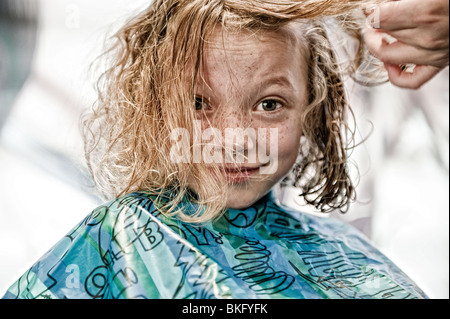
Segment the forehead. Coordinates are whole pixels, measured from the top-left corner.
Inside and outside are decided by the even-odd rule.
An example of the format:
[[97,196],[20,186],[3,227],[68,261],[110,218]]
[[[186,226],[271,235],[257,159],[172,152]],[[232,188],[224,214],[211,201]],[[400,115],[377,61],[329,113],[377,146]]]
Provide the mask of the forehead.
[[205,48],[207,53],[211,53],[211,50],[215,50],[217,54],[221,52],[224,54],[231,53],[243,53],[256,47],[256,46],[263,47],[266,45],[275,46],[281,50],[295,50],[300,54],[306,57],[308,54],[308,47],[307,42],[303,34],[305,29],[300,23],[293,22],[285,25],[273,30],[260,30],[242,29],[230,27],[215,27],[205,40]]
[[259,30],[257,31],[219,27],[214,29],[205,40],[203,62],[201,70],[202,78],[213,78],[216,76],[223,77],[225,73],[245,76],[249,73],[259,76],[274,72],[280,73],[305,71],[308,65],[309,55],[308,45],[303,34],[303,29],[300,24],[292,23],[275,30]]

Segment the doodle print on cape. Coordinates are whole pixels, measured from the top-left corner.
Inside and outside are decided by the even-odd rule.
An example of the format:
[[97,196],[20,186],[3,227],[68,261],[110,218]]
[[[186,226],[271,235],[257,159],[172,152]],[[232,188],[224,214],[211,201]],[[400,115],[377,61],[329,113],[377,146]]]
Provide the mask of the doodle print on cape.
[[[246,298],[396,298],[428,298],[401,270],[377,250],[355,229],[337,220],[304,214],[276,204],[271,193],[246,210],[227,209],[219,220],[202,225],[188,224],[166,216],[158,208],[164,202],[144,193],[137,192],[119,198],[97,208],[42,257],[20,278],[7,291],[4,298],[88,298],[96,299],[137,298]],[[183,209],[195,209],[195,205],[187,201],[181,203]]]

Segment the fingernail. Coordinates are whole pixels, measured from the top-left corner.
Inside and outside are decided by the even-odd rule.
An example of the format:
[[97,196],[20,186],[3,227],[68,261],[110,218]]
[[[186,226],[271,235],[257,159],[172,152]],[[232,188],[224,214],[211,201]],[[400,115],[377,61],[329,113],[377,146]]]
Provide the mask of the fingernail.
[[364,11],[367,17],[366,20],[366,24],[370,27],[377,29],[381,28],[380,27],[380,13],[379,6],[375,5],[369,5],[365,7]]
[[386,33],[382,33],[382,37],[384,41],[390,45],[391,44],[398,42],[398,40],[392,36]]

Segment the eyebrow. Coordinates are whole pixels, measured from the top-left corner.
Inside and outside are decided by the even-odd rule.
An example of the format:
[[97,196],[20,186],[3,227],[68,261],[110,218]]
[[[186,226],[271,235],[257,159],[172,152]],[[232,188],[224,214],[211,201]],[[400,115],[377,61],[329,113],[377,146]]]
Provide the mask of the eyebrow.
[[291,81],[285,76],[283,75],[278,75],[280,76],[276,76],[270,77],[262,82],[261,83],[261,87],[273,85],[286,86],[291,89],[293,89],[295,88]]
[[[277,86],[281,86],[286,88],[291,91],[296,91],[296,87],[293,84],[289,79],[289,78],[284,75],[279,74],[281,75],[277,75],[273,76],[269,75],[262,81],[259,84],[256,91],[259,92],[265,90],[263,89],[274,85]],[[197,91],[200,87],[200,91],[203,91],[205,89],[213,93],[214,95],[214,90],[210,87],[206,81],[202,81],[203,85],[199,87],[197,87]],[[248,95],[250,96],[256,93],[255,90],[253,93]]]

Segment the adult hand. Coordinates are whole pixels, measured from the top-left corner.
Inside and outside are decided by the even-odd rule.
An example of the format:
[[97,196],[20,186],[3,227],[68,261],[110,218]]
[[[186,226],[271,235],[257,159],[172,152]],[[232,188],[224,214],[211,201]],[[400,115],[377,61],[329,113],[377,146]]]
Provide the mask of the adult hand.
[[[396,86],[404,88],[417,89],[430,80],[449,64],[449,0],[401,0],[388,2],[372,8],[367,13],[370,26],[365,34],[365,41],[371,53],[384,62],[390,81]],[[412,72],[404,72],[405,66],[409,64],[417,65]],[[386,34],[398,40],[396,42],[386,41]]]

